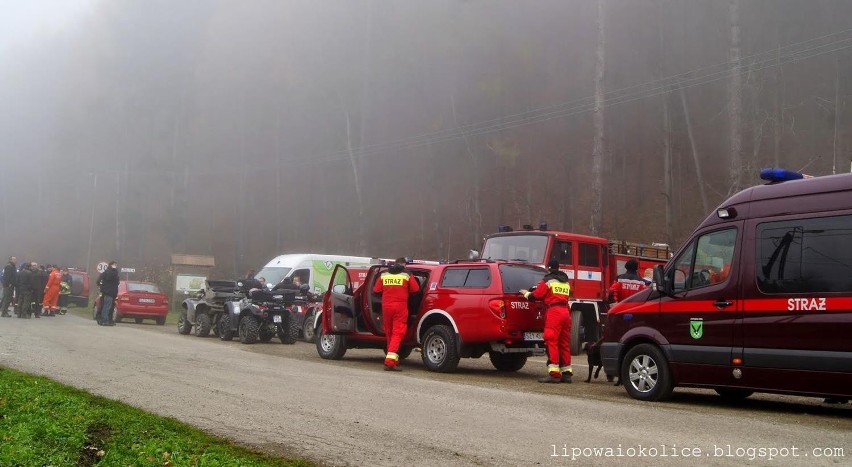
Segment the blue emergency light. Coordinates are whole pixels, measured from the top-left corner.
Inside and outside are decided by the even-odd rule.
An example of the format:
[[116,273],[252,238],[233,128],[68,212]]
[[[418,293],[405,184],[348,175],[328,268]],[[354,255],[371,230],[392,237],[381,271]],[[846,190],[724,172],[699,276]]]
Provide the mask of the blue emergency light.
[[778,183],[786,181],[802,179],[806,177],[801,173],[779,168],[765,168],[760,170],[760,178],[771,183]]

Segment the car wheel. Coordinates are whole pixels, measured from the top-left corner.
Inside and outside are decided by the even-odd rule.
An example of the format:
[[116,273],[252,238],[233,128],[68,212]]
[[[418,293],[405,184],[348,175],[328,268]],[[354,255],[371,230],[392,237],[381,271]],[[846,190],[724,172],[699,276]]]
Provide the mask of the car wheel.
[[422,352],[422,359],[424,364],[429,370],[439,372],[452,372],[457,368],[460,358],[457,346],[457,337],[451,327],[444,325],[436,325],[427,330],[423,339]]
[[528,355],[524,353],[511,353],[489,352],[490,361],[497,371],[504,372],[516,372],[523,368],[527,361]]
[[136,324],[141,324],[143,321],[143,319],[141,318],[135,318],[134,320]]
[[298,336],[299,327],[297,321],[290,312],[282,314],[282,321],[278,326],[277,335],[282,344],[290,345],[295,344]]
[[210,332],[212,324],[211,319],[209,315],[205,313],[200,313],[196,315],[195,335],[198,337],[207,337]]
[[752,395],[755,391],[744,389],[722,388],[714,389],[720,397],[727,401],[736,401],[741,400],[747,398]]
[[252,315],[246,315],[240,319],[238,329],[240,342],[244,344],[253,344],[259,339],[259,328],[260,326],[258,320]]
[[177,326],[179,334],[188,335],[191,331],[192,326],[188,319],[186,310],[182,310]]
[[226,341],[231,341],[233,338],[235,333],[232,329],[232,316],[228,313],[224,313],[220,318],[217,323],[218,335],[221,340]]
[[582,331],[583,325],[583,315],[581,310],[571,310],[571,336],[570,349],[572,356],[576,356],[582,354],[583,344],[583,335]]
[[315,313],[309,313],[305,318],[302,324],[302,336],[305,341],[310,343],[314,343],[316,338],[315,331],[314,323],[315,319]]
[[347,340],[346,336],[341,335],[325,334],[322,329],[321,325],[317,327],[316,338],[316,346],[319,356],[324,359],[335,360],[341,360],[347,351]]
[[156,324],[161,326],[166,324],[166,317],[159,317],[157,318],[156,319]]
[[629,395],[635,399],[647,401],[658,401],[667,399],[671,394],[674,387],[668,363],[662,352],[657,346],[645,343],[631,348],[627,353],[622,363],[621,370],[621,380]]

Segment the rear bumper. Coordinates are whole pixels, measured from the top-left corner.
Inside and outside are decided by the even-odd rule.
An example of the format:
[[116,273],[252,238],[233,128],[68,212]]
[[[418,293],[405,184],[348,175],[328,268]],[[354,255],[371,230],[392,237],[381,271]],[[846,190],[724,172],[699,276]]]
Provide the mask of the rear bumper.
[[526,353],[534,355],[545,355],[545,346],[543,341],[524,341],[515,343],[508,345],[501,341],[493,341],[489,343],[491,351],[499,353]]
[[117,304],[116,306],[118,315],[129,317],[165,317],[169,311],[168,307],[157,308],[141,307]]
[[618,376],[619,372],[619,357],[621,353],[622,344],[617,342],[611,343],[603,342],[600,347],[601,359],[605,373],[609,376]]

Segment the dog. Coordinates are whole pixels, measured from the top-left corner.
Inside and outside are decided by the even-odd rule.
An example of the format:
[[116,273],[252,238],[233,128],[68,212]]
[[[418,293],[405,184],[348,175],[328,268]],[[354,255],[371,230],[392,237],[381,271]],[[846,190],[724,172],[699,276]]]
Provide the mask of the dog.
[[[590,383],[594,372],[594,378],[597,379],[602,368],[602,361],[600,351],[602,340],[592,343],[586,343],[586,349],[588,362],[589,372],[588,376],[585,382]],[[620,385],[619,377],[613,378],[615,387],[616,386]]]

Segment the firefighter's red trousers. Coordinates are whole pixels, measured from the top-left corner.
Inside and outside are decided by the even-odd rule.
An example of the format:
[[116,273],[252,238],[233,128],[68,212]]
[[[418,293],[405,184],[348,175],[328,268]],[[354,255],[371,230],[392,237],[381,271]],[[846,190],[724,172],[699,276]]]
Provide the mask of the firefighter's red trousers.
[[571,329],[571,321],[569,308],[560,306],[549,308],[546,313],[545,324],[543,336],[547,348],[550,364],[565,368],[571,365],[570,337]]
[[398,351],[402,341],[407,331],[407,324],[408,312],[407,303],[388,303],[383,305],[382,312],[385,332],[387,340],[387,355],[385,361],[385,365],[390,366],[396,366],[398,363]]

